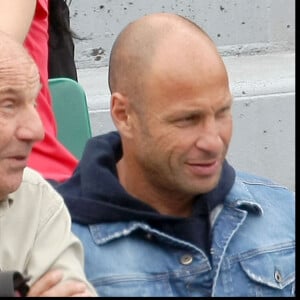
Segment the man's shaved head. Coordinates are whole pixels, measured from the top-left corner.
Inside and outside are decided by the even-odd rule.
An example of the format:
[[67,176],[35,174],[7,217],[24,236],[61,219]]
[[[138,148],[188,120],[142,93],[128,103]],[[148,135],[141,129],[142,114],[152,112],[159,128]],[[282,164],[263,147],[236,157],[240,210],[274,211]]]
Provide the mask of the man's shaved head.
[[[168,13],[158,13],[145,16],[127,25],[117,38],[112,48],[109,67],[109,85],[111,93],[115,92],[119,92],[127,96],[139,94],[140,89],[143,89],[143,84],[146,76],[151,70],[152,63],[155,58],[157,50],[162,43],[168,43],[168,39],[174,36],[183,37],[186,33],[191,32],[201,36],[207,40],[210,40],[206,33],[200,27],[181,16]],[[181,43],[179,38],[178,43]]]

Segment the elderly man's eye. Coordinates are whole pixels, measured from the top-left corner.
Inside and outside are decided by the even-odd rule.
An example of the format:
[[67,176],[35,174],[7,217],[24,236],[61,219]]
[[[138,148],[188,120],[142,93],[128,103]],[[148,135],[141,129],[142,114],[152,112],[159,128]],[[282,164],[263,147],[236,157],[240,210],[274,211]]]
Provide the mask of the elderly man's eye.
[[0,107],[4,109],[12,109],[16,106],[15,105],[14,101],[10,100],[4,100],[6,101],[1,101],[0,103]]

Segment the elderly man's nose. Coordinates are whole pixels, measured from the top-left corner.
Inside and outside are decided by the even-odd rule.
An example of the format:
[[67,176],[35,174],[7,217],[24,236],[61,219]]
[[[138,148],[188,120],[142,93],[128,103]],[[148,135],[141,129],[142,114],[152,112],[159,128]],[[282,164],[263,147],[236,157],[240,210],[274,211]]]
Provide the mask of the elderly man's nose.
[[29,140],[33,142],[41,141],[44,137],[44,128],[40,117],[37,111],[34,107],[33,107],[24,112],[22,120],[20,120],[20,124],[18,130],[18,137],[21,139]]

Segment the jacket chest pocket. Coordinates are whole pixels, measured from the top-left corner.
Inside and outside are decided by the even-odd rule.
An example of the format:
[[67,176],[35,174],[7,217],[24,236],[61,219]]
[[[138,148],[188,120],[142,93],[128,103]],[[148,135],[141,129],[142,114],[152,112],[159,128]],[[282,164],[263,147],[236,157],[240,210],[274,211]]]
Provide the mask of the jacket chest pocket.
[[295,253],[294,249],[285,249],[280,251],[260,253],[247,259],[239,261],[242,268],[249,280],[248,288],[256,294],[252,296],[291,296],[295,293],[294,288],[295,284]]

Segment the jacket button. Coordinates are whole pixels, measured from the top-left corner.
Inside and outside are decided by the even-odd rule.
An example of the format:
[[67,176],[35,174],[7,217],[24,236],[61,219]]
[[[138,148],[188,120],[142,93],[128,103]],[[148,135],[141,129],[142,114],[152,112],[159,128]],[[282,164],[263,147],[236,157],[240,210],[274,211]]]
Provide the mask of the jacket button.
[[186,265],[188,265],[192,263],[193,259],[194,258],[190,255],[188,254],[184,254],[186,255],[183,255],[180,259],[181,264]]
[[274,279],[275,277],[276,282],[281,283],[282,281],[282,275],[281,274],[277,269],[274,274]]

